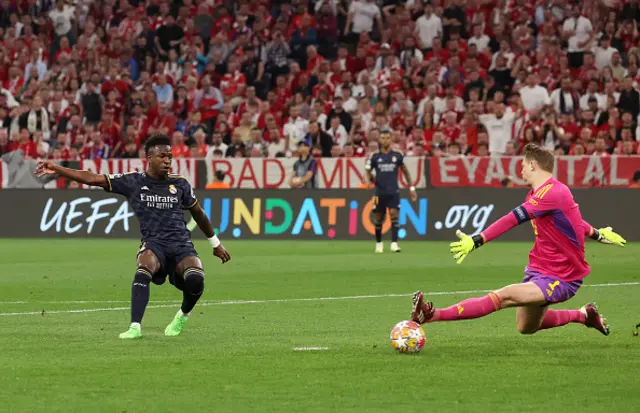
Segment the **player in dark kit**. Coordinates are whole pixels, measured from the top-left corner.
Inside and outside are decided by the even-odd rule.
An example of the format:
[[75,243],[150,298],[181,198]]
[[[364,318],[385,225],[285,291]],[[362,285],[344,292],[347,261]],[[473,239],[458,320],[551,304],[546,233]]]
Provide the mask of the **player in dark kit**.
[[172,155],[170,138],[164,135],[150,137],[145,145],[148,163],[146,172],[109,175],[103,175],[61,167],[50,162],[40,161],[35,172],[37,176],[58,175],[86,185],[102,187],[106,191],[126,196],[139,221],[142,240],[137,257],[137,268],[132,285],[131,324],[128,330],[119,336],[123,339],[141,338],[141,322],[150,297],[149,286],[151,282],[158,285],[163,284],[168,276],[170,283],[183,292],[183,300],[181,308],[165,330],[166,336],[176,336],[180,334],[191,312],[204,290],[204,270],[190,237],[184,218],[184,209],[188,209],[196,223],[208,238],[213,248],[213,254],[224,263],[230,260],[230,256],[218,239],[208,218],[196,199],[193,189],[185,177],[170,174]]
[[[382,228],[386,213],[388,208],[391,221],[391,229],[392,237],[391,252],[401,252],[398,243],[398,216],[400,201],[398,178],[398,167],[403,171],[406,182],[411,183],[412,181],[409,170],[404,163],[404,155],[400,152],[391,149],[392,138],[390,131],[383,131],[380,136],[379,146],[380,150],[373,153],[368,159],[365,166],[369,183],[375,182],[374,207],[373,211],[376,241],[375,253],[383,253],[382,234]],[[411,185],[410,190],[411,199],[414,203],[418,199],[415,187]]]

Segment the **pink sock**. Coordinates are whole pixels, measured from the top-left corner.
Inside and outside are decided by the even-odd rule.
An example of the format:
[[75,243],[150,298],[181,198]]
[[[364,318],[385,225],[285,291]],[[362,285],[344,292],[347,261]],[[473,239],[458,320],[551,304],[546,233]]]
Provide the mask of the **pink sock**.
[[579,323],[584,324],[586,319],[585,315],[579,310],[548,310],[546,313],[538,330],[548,329],[557,327],[565,325],[569,323]]
[[440,321],[449,321],[471,319],[482,317],[501,309],[501,299],[494,293],[490,293],[486,296],[464,300],[456,305],[442,309],[436,309],[434,315],[429,322]]

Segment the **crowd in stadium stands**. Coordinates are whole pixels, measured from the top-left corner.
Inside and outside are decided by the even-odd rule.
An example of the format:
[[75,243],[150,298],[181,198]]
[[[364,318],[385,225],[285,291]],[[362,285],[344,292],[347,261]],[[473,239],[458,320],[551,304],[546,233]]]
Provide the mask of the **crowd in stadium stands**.
[[639,0],[587,0],[574,3],[560,0],[384,0],[234,0],[75,0],[0,0],[0,155],[20,148],[27,158],[46,157],[65,160],[144,157],[143,142],[154,133],[172,136],[174,157],[293,157],[302,138],[311,142],[314,157],[365,156],[376,149],[380,131],[391,129],[395,147],[410,156],[517,155],[527,142],[538,142],[560,154],[605,156],[639,154],[640,74]]

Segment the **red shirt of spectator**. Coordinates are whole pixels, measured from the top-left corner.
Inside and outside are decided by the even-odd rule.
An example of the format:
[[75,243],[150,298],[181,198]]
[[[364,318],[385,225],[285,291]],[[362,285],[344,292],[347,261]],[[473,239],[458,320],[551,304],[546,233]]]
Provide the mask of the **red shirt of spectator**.
[[461,128],[456,124],[458,116],[456,112],[449,111],[451,112],[446,112],[443,116],[443,121],[441,121],[440,129],[444,134],[446,136],[447,142],[451,142],[456,141],[459,137],[461,132]]
[[376,57],[380,48],[380,44],[373,41],[369,38],[369,33],[363,32],[360,37],[360,40],[357,46],[358,48],[362,48],[365,50],[366,56],[372,57]]
[[301,78],[306,77],[308,80],[309,76],[308,71],[304,71],[300,70],[298,65],[293,65],[292,63],[292,68],[293,68],[292,72],[289,77],[290,78],[289,83],[289,87],[291,90],[295,90],[299,88],[300,88],[300,84]]
[[314,48],[316,47],[311,47],[308,51],[308,55],[306,67],[306,71],[313,72],[324,59],[321,55],[318,54],[316,49]]
[[129,124],[133,126],[135,131],[135,136],[136,144],[139,146],[141,142],[146,139],[147,135],[148,122],[148,118],[143,112],[143,107],[137,104],[134,108],[134,114],[129,120]]
[[85,140],[86,133],[82,125],[82,121],[79,115],[72,115],[70,118],[66,128],[66,132],[69,138],[69,142],[71,145],[80,144],[84,144]]
[[24,78],[20,74],[20,69],[16,66],[12,66],[9,70],[8,74],[8,78],[3,84],[3,88],[8,90],[12,95],[16,96],[20,96],[20,91],[24,85]]
[[294,16],[289,27],[287,34],[289,38],[291,37],[296,30],[303,28],[303,20],[307,20],[310,27],[316,27],[316,23],[315,19],[313,15],[309,14],[305,7],[303,12]]
[[185,143],[185,139],[184,135],[180,132],[176,131],[173,135],[172,154],[174,158],[190,158],[190,149]]
[[148,129],[148,133],[151,135],[159,134],[163,134],[167,135],[172,133],[175,129],[176,123],[174,116],[168,112],[167,106],[163,104],[158,106],[158,115],[150,121]]
[[[283,107],[286,105],[288,100],[292,97],[292,93],[290,88],[286,86],[286,78],[283,76],[278,76],[276,83],[276,88],[272,89],[275,94],[277,104]],[[274,107],[273,102],[271,107]]]
[[240,96],[244,94],[244,90],[246,86],[246,79],[244,75],[237,68],[237,63],[233,62],[229,62],[229,69],[227,73],[223,76],[220,82],[220,88],[222,93],[225,98],[228,98],[236,96]]
[[104,121],[100,123],[98,129],[105,143],[111,147],[115,147],[119,143],[120,139],[121,126],[109,115],[105,114],[103,117]]
[[120,120],[124,108],[122,104],[117,101],[117,92],[114,90],[110,90],[108,97],[108,102],[104,104],[103,109],[103,114],[111,117],[115,120]]
[[255,88],[250,86],[246,91],[246,98],[240,104],[237,109],[237,113],[241,116],[243,113],[247,111],[248,106],[254,106],[261,109],[263,102],[257,98]]
[[[262,129],[269,129],[272,127],[282,127],[282,120],[277,111],[272,108],[268,102],[263,102],[261,106],[261,111],[260,115],[258,119],[257,126]],[[271,119],[273,119],[273,125],[269,125]]]
[[363,60],[361,64],[365,64],[363,59],[364,55],[364,49],[359,49],[360,54],[363,55],[360,57],[356,52],[356,57],[349,55],[348,50],[344,47],[340,47],[338,50],[338,56],[336,60],[339,64],[342,71],[347,71],[353,74],[356,74],[358,70],[357,63],[357,59]]
[[109,79],[104,82],[101,87],[101,93],[103,96],[107,96],[111,90],[115,90],[118,94],[117,98],[120,103],[124,103],[124,98],[128,93],[130,89],[129,84],[124,81],[117,78],[115,70],[110,71]]
[[211,84],[211,80],[209,76],[204,76],[202,80],[202,90],[196,93],[197,109],[201,111],[203,122],[218,116],[220,112],[218,108],[224,102],[218,101],[222,97],[221,93],[214,88]]
[[338,66],[339,62],[335,61],[331,64],[334,66],[334,71],[328,75],[328,83],[332,85],[334,89],[341,86],[344,83],[348,83],[350,82],[345,82],[345,74],[347,74],[346,76],[351,76],[346,72],[342,72]]
[[136,9],[130,8],[127,12],[127,16],[123,19],[118,27],[118,35],[120,39],[125,40],[130,38],[130,36],[135,35],[137,31],[138,21],[136,17]]
[[451,55],[449,50],[443,48],[441,40],[437,38],[433,40],[432,49],[428,52],[424,54],[424,61],[429,61],[435,57],[439,58],[441,63],[446,64]]
[[10,151],[22,150],[24,154],[25,159],[34,159],[38,157],[37,150],[37,145],[30,138],[29,132],[25,128],[20,134],[20,142],[10,142],[9,147]]
[[[576,123],[571,115],[565,115],[557,125],[564,130],[565,134],[571,134],[575,137],[579,136],[580,129]],[[541,132],[543,129],[543,122],[540,120],[535,126],[537,130]]]
[[282,139],[280,138],[284,136],[283,130],[282,129],[277,127],[270,128],[272,129],[267,128],[267,129],[263,134],[263,140],[268,143],[276,142],[276,140]]
[[229,129],[233,130],[239,123],[239,117],[233,110],[233,106],[231,102],[224,102],[222,113],[218,116],[217,123],[224,122],[228,125]]
[[358,135],[357,133],[352,142],[354,152],[353,156],[356,157],[365,157],[367,154],[367,144],[366,140],[362,139],[362,136],[360,136],[360,140],[356,140]]
[[327,82],[327,74],[322,71],[319,75],[319,79],[317,84],[312,88],[312,97],[316,99],[319,95],[323,90],[329,96],[334,96],[335,92],[334,88],[331,84]]

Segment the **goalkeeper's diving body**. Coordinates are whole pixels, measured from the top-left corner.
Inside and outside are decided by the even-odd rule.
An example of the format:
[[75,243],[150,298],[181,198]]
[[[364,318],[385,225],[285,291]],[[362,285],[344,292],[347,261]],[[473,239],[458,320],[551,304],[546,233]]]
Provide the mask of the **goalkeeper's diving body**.
[[596,229],[583,220],[579,208],[567,186],[553,178],[554,156],[550,151],[533,144],[528,144],[524,149],[522,165],[522,176],[526,183],[532,187],[523,204],[498,220],[480,234],[472,236],[457,231],[458,241],[450,244],[450,250],[459,265],[468,254],[520,224],[530,221],[535,235],[534,245],[529,255],[529,260],[522,283],[507,286],[482,297],[468,299],[450,307],[438,309],[430,302],[425,301],[423,293],[419,291],[413,295],[412,320],[421,323],[462,320],[478,318],[509,307],[516,307],[517,330],[523,334],[532,334],[540,330],[558,327],[571,323],[578,323],[597,330],[607,336],[610,328],[594,303],[589,303],[577,310],[552,310],[547,306],[566,301],[573,297],[591,270],[585,260],[584,241],[586,236],[602,243],[624,246],[627,242],[610,228]]

